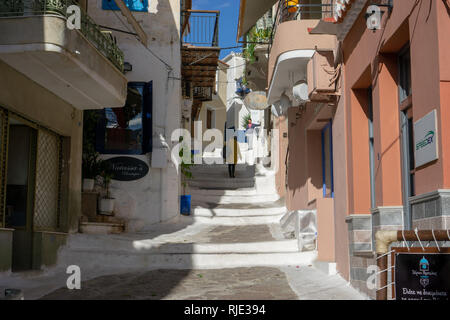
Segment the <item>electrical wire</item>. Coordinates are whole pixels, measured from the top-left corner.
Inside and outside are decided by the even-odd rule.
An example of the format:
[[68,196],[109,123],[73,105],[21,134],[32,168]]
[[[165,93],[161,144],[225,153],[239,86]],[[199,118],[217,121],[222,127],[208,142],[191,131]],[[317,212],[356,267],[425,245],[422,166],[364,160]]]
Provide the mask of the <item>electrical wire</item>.
[[[161,58],[145,45],[141,43],[136,35],[135,38],[148,52],[149,52],[157,59],[166,66],[167,69],[168,67],[169,72],[173,71],[173,68]],[[130,33],[130,34],[134,34],[133,33],[130,29],[123,21],[111,6],[107,1],[106,3],[110,9],[116,17],[121,23]]]

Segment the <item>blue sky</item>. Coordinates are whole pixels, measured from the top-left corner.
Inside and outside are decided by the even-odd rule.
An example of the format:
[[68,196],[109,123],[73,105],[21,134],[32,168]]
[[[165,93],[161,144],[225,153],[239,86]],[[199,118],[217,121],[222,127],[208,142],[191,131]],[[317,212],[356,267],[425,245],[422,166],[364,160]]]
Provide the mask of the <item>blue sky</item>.
[[[212,0],[193,0],[193,10],[220,10],[219,29],[219,43],[221,48],[227,47],[231,47],[240,45],[236,41],[238,19],[239,13],[239,8],[240,0],[224,0],[220,1]],[[236,49],[221,50],[220,58],[222,59],[232,51],[239,52],[242,50],[239,48],[234,48]]]

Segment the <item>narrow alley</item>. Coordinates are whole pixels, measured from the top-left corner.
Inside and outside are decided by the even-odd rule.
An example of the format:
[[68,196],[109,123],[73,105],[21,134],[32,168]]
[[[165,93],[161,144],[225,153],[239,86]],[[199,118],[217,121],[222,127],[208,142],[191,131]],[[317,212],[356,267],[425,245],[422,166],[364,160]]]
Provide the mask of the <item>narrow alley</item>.
[[[191,182],[191,191],[193,198],[191,216],[180,216],[176,223],[159,224],[144,233],[129,233],[118,235],[100,235],[78,234],[71,235],[68,244],[60,253],[59,270],[53,270],[48,274],[26,282],[24,292],[25,298],[62,299],[230,299],[236,300],[261,299],[289,300],[298,299],[365,299],[337,275],[328,275],[314,268],[312,264],[317,255],[315,251],[299,252],[297,239],[285,239],[279,222],[286,212],[284,200],[274,196],[274,173],[260,165],[252,166],[244,164],[237,166],[236,179],[229,179],[226,165],[197,166],[193,171],[195,178]],[[66,286],[65,267],[74,264],[80,266],[82,279],[81,290],[69,290]],[[198,188],[197,184],[208,187]]]

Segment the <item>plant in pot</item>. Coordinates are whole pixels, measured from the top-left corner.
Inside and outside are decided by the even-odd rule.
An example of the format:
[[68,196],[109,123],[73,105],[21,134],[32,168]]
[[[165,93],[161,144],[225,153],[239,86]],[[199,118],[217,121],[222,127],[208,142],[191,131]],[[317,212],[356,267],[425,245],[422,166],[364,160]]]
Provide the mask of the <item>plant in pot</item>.
[[[187,163],[183,160],[184,150],[188,150],[183,143],[183,148],[180,148],[179,155],[181,162],[180,167],[180,171],[182,175],[181,178],[181,182],[183,189],[183,193],[180,197],[180,213],[184,215],[190,215],[191,209],[191,195],[186,194],[187,185],[187,181],[193,177],[190,169],[193,164],[193,157],[192,153],[190,154],[191,162]],[[183,142],[183,137],[180,137],[180,142]]]
[[83,186],[83,191],[93,191],[95,183],[95,179],[99,173],[99,167],[101,160],[99,160],[99,154],[92,150],[85,150],[82,156],[82,164]]
[[95,139],[95,129],[97,124],[98,118],[98,113],[94,110],[86,110],[83,114],[83,144],[82,165],[83,191],[93,191],[95,184],[95,180],[99,173],[99,168],[101,161],[99,158],[99,154],[95,151],[94,143]]
[[111,179],[113,178],[113,174],[111,166],[109,162],[105,161],[101,161],[100,166],[101,170],[100,171],[100,175],[102,179],[102,184],[104,191],[104,196],[100,197],[99,208],[100,214],[105,215],[113,215],[114,203],[115,199],[111,196],[110,191],[110,187]]

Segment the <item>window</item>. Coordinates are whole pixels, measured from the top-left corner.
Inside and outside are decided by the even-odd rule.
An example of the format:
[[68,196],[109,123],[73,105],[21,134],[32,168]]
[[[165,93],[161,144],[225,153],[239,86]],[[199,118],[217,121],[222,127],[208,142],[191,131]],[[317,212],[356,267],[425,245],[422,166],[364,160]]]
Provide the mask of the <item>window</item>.
[[406,48],[402,50],[399,54],[399,90],[400,102],[404,101],[412,93],[411,86],[411,68],[410,49],[408,45]]
[[97,125],[96,136],[96,148],[98,152],[105,154],[144,154],[152,151],[152,83],[132,82],[128,84],[128,92],[125,106],[121,108],[106,108],[99,111],[100,115]]
[[212,127],[212,121],[213,111],[209,109],[207,109],[207,123],[206,127],[207,129],[211,129]]
[[373,118],[373,105],[372,94],[373,92],[371,86],[368,90],[368,116],[369,138],[369,154],[370,176],[371,198],[371,209],[376,207],[375,184],[375,164],[374,145],[374,141]]
[[411,115],[411,109],[406,110],[407,124],[407,132],[408,146],[409,174],[409,195],[410,197],[415,196],[415,184],[414,186],[415,178],[415,159],[414,155],[415,151],[414,144],[414,138],[413,127],[414,129],[413,119]]
[[[147,12],[148,10],[148,0],[122,0],[126,5],[130,11]],[[116,4],[114,0],[102,0],[102,9],[107,10],[120,10],[118,6]]]
[[321,135],[322,141],[322,162],[323,184],[323,197],[333,198],[334,196],[333,166],[333,161],[332,156],[333,158],[332,143],[332,126],[331,121],[322,129]]

